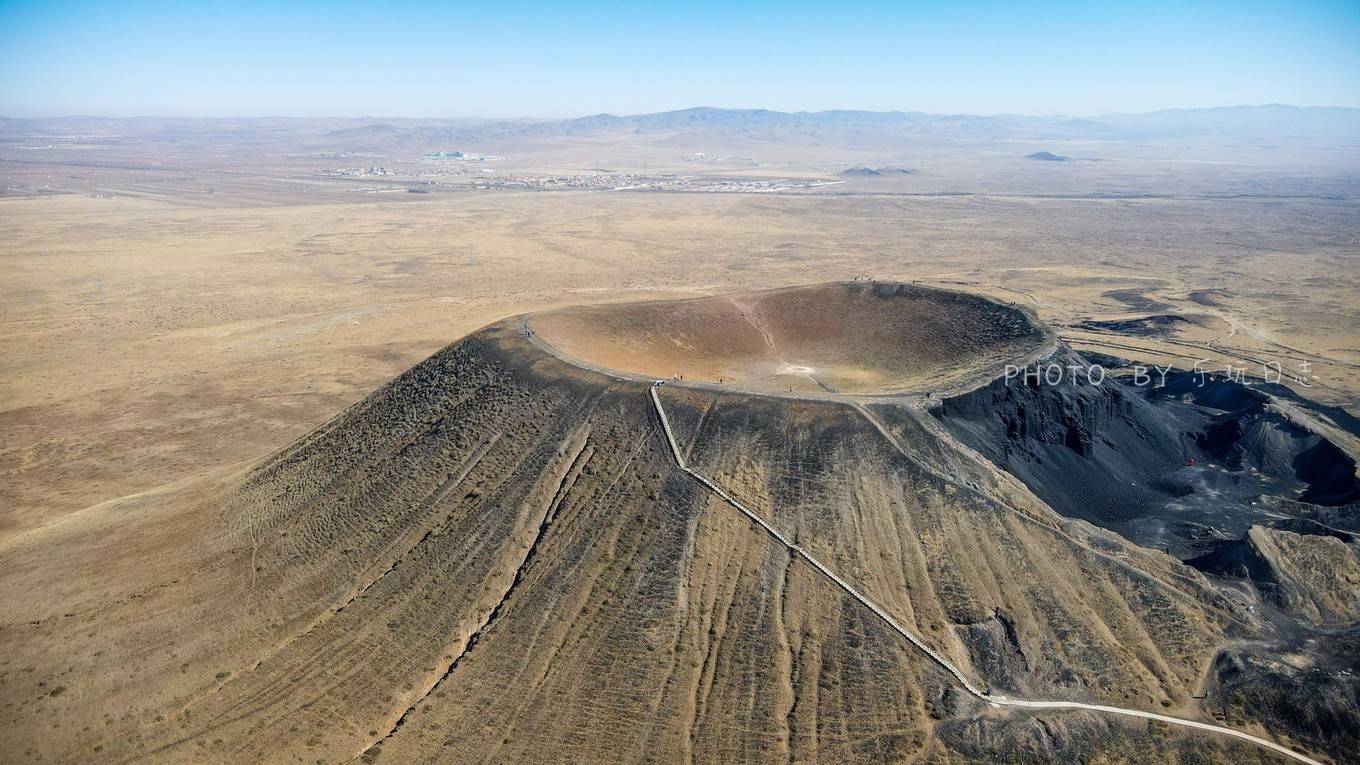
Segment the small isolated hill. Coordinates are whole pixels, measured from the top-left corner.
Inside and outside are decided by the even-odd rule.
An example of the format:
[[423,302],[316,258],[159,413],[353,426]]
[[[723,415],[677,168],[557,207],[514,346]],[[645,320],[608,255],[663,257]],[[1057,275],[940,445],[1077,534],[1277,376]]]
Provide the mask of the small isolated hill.
[[914,173],[914,170],[906,168],[888,167],[879,167],[858,166],[845,169],[838,174],[843,177],[874,177],[900,175],[909,175]]
[[[1205,673],[1222,645],[1257,645],[1270,628],[1243,600],[1177,560],[1085,523],[1069,521],[952,434],[931,409],[933,376],[999,396],[997,362],[1025,364],[1058,351],[1049,332],[1021,310],[957,293],[862,283],[511,318],[473,333],[422,362],[318,429],[237,476],[114,501],[4,543],[0,587],[13,594],[2,606],[3,762],[685,762],[1283,762],[1280,754],[1236,738],[1091,710],[993,707],[958,680],[999,695],[1104,704],[1227,725],[1341,760],[1347,739],[1316,737],[1265,702],[1221,711],[1203,698]],[[812,383],[804,394],[785,395],[757,369],[771,357],[781,357]],[[688,378],[654,388],[642,363],[662,347]],[[1056,417],[1083,418],[1120,405],[1095,393]],[[741,385],[688,380],[729,367],[743,375]],[[760,515],[796,549],[736,509],[737,501]],[[904,333],[900,344],[874,329],[882,320]],[[828,570],[882,610],[880,615],[830,577]]]
[[1070,157],[1059,155],[1046,151],[1040,151],[1028,155],[1024,158],[1032,160],[1050,162],[1064,162],[1073,161]]

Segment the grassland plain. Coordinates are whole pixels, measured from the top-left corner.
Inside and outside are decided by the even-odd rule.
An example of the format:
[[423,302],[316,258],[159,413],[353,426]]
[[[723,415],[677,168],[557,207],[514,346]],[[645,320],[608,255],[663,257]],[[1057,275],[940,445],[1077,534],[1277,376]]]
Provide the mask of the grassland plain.
[[[8,437],[0,450],[5,534],[17,533],[94,504],[207,472],[244,465],[305,432],[445,343],[494,319],[538,308],[782,286],[862,276],[959,285],[1030,306],[1079,348],[1189,367],[1199,357],[1246,367],[1249,358],[1311,365],[1313,398],[1353,405],[1360,284],[1356,283],[1353,206],[1318,200],[1062,200],[998,198],[796,197],[563,193],[237,209],[201,209],[119,198],[64,197],[4,200],[0,231],[5,264],[0,423]],[[1194,317],[1166,337],[1138,337],[1088,329],[1088,321],[1168,312],[1127,303],[1134,294]]]
[[[1295,390],[1352,416],[1360,399],[1360,290],[1355,147],[1344,139],[1278,144],[1210,140],[970,139],[690,130],[475,134],[488,158],[432,165],[421,155],[451,134],[367,125],[116,122],[36,125],[0,124],[0,552],[0,640],[6,761],[535,759],[921,761],[1276,761],[1252,745],[1088,713],[998,711],[960,694],[951,677],[678,469],[658,431],[645,382],[602,377],[562,362],[502,318],[573,305],[576,317],[622,302],[685,299],[865,278],[965,290],[1042,319],[1070,351],[1181,366],[1280,363]],[[1084,700],[1216,721],[1336,759],[1355,749],[1355,629],[1345,579],[1315,575],[1319,565],[1352,575],[1346,537],[1256,527],[1231,548],[1277,580],[1224,582],[1111,531],[1056,515],[1049,501],[961,443],[956,426],[912,407],[668,386],[663,395],[690,464],[769,517],[961,668],[1009,695]],[[760,345],[744,343],[754,384],[816,394],[805,363],[771,377]],[[766,331],[776,350],[807,332],[796,316],[748,310],[731,325]],[[1266,510],[1335,526],[1346,513],[1269,497]],[[849,388],[946,363],[936,357],[923,367],[861,370],[838,381]],[[654,185],[627,191],[571,188],[588,179]],[[780,193],[698,193],[695,189],[745,189],[793,178]],[[837,367],[842,337],[822,337],[819,363]],[[1269,417],[1299,420],[1296,405],[1274,400]],[[683,375],[703,378],[719,369],[688,358]],[[1049,148],[1074,162],[1036,162],[1024,156]],[[599,363],[633,367],[619,346]],[[852,167],[905,168],[908,172],[846,173]],[[1343,427],[1326,435],[1354,453]]]

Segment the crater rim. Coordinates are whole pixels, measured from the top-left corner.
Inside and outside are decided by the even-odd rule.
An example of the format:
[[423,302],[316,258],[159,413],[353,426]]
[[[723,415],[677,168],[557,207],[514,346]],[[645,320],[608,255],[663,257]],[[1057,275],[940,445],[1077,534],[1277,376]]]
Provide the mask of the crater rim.
[[[765,396],[839,400],[947,397],[976,389],[1002,376],[1007,365],[1025,367],[1052,353],[1058,345],[1056,335],[1030,308],[974,292],[905,282],[853,280],[826,282],[688,297],[569,306],[528,313],[505,320],[538,347],[565,363],[615,379]],[[848,338],[868,334],[863,343],[848,343]]]

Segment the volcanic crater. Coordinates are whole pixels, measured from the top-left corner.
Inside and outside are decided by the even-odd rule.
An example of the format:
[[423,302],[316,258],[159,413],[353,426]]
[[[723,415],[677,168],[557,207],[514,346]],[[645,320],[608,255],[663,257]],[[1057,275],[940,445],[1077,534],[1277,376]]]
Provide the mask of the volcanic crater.
[[616,376],[728,385],[735,389],[767,393],[871,395],[914,394],[965,387],[998,376],[1006,363],[1021,363],[1051,346],[1049,331],[1021,309],[969,294],[904,284],[843,282],[703,298],[570,308],[531,315],[524,323],[544,345],[571,362]]
[[[436,352],[316,430],[237,475],[104,504],[5,546],[0,588],[13,593],[60,581],[58,597],[6,602],[0,636],[5,693],[30,709],[13,709],[0,760],[84,762],[843,762],[1282,762],[1281,752],[1225,735],[1079,706],[1101,704],[1252,731],[1339,762],[1355,747],[1360,715],[1346,679],[1329,695],[1309,694],[1301,675],[1241,652],[1279,637],[1260,607],[1175,558],[1054,510],[1056,506],[1116,505],[1132,475],[1184,468],[1180,422],[1116,381],[1101,387],[1006,386],[1003,366],[1047,359],[1084,364],[1024,310],[970,295],[909,285],[850,282],[701,299],[568,309],[500,320]],[[1281,595],[1300,614],[1344,618],[1334,591],[1303,577]],[[1260,554],[1281,558],[1310,540],[1256,534]],[[1001,698],[1047,700],[1064,708],[998,707]],[[24,719],[71,721],[58,737]],[[1313,556],[1345,553],[1331,538]],[[1080,476],[1076,493],[1054,476]]]

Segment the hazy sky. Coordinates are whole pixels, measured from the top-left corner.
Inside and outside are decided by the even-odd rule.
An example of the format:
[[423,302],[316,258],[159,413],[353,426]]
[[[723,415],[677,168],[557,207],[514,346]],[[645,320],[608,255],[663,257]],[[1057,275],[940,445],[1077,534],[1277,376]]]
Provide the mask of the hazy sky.
[[464,4],[441,2],[314,3],[196,2],[0,2],[0,115],[331,116],[572,116],[606,111],[622,115],[702,105],[800,110],[843,108],[981,113],[1078,114],[1251,103],[1360,106],[1360,0],[1333,2],[1046,2],[696,3],[687,5],[635,2]]

